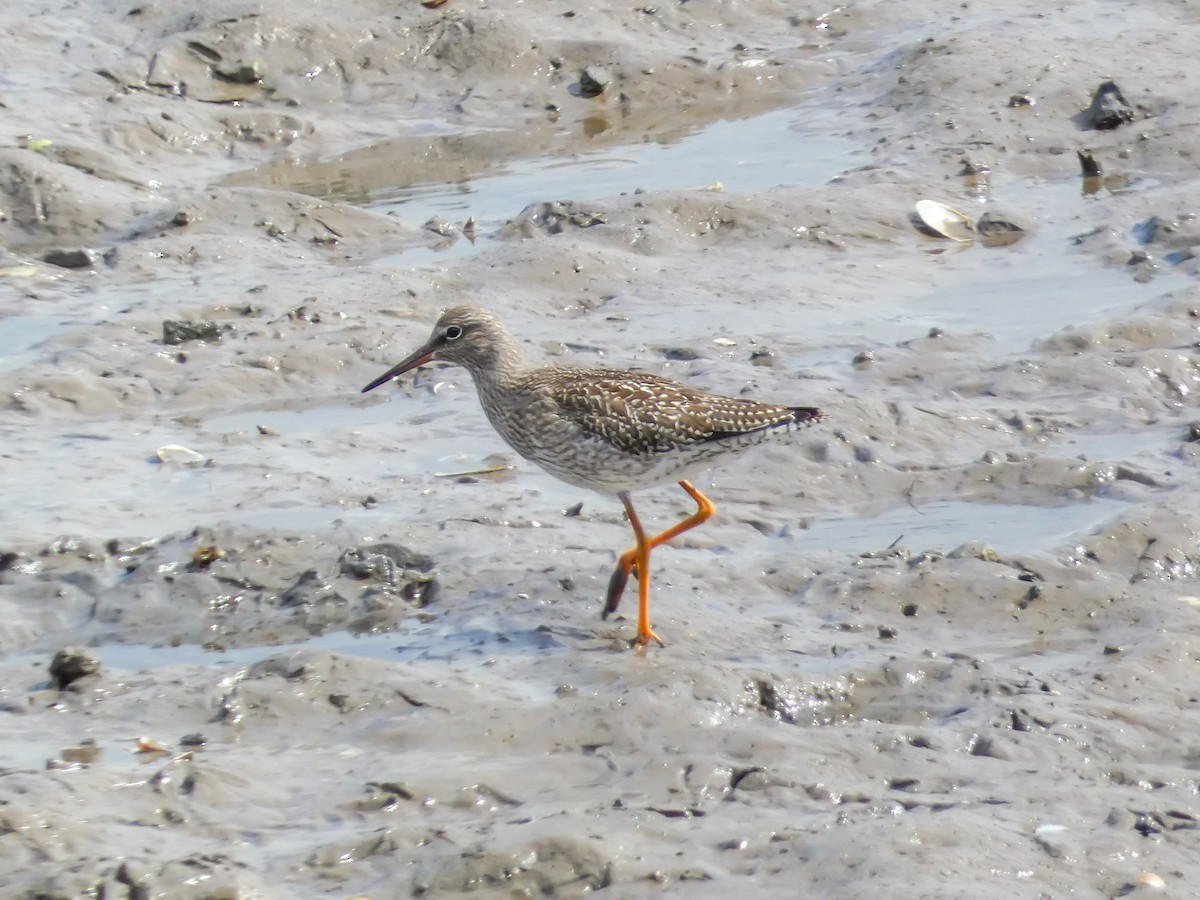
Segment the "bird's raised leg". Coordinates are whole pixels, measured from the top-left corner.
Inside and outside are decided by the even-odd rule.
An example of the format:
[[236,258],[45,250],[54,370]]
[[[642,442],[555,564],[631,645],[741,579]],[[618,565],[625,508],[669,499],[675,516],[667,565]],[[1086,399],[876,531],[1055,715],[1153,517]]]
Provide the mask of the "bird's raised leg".
[[[648,576],[644,575],[649,570],[640,568],[638,559],[643,533],[639,522],[634,527],[635,535],[639,535],[639,545],[621,556],[610,580],[606,595],[606,602],[602,615],[604,619],[617,609],[631,572],[636,572],[639,578],[640,594],[644,593],[648,596]],[[684,480],[678,483],[697,503],[696,513],[672,527],[648,540],[645,553],[647,566],[650,550],[707,521],[715,512],[715,505],[689,482]],[[632,524],[638,522],[627,494],[622,494],[621,498]],[[648,601],[643,601],[643,607],[648,606]]]

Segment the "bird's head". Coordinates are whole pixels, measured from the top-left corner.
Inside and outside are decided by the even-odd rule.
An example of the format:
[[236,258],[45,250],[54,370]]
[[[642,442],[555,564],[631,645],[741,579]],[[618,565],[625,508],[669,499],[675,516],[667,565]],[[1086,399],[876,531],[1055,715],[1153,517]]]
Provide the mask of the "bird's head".
[[475,374],[492,366],[502,350],[514,344],[511,338],[495,316],[484,308],[469,306],[459,306],[446,310],[438,320],[427,342],[413,353],[362,389],[364,393],[382,385],[415,368],[433,362],[443,362],[462,365]]

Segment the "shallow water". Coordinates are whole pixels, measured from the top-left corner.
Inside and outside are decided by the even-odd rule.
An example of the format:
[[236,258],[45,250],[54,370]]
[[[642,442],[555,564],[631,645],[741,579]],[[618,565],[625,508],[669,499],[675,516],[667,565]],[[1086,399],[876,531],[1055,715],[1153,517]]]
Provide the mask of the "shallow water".
[[[532,201],[566,199],[588,201],[639,191],[702,189],[718,185],[731,192],[748,193],[821,184],[854,165],[862,148],[857,141],[818,128],[809,108],[788,106],[753,116],[691,125],[682,131],[618,129],[593,151],[543,153],[531,145],[526,156],[514,151],[479,172],[466,171],[453,181],[422,176],[419,161],[404,160],[408,145],[374,145],[332,160],[300,161],[231,176],[230,183],[251,184],[261,180],[332,200],[350,198],[386,215],[400,215],[417,226],[436,216],[461,224],[471,217],[480,231],[489,231],[506,222]],[[497,141],[498,135],[459,136],[484,148]],[[407,254],[386,259],[390,263],[420,264]],[[389,184],[389,174],[401,180]]]
[[899,545],[916,552],[948,552],[969,541],[983,541],[990,545],[1002,556],[1018,555],[1061,546],[1073,536],[1086,534],[1119,515],[1125,505],[1118,501],[1098,499],[1057,506],[1032,506],[940,501],[868,515],[826,514],[809,529],[790,531],[788,541],[800,552],[832,551],[852,555]]
[[42,347],[60,332],[67,329],[71,323],[58,316],[46,315],[10,315],[0,320],[0,371],[16,369],[37,358],[43,352]]

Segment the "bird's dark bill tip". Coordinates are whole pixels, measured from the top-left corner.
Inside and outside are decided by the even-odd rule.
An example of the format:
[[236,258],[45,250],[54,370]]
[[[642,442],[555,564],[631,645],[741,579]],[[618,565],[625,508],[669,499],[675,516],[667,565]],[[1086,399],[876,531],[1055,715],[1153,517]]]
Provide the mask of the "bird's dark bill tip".
[[366,393],[394,379],[398,373],[389,372],[374,380],[364,387],[362,388],[361,392]]
[[414,355],[403,361],[366,385],[360,392],[365,393],[391,381],[408,371],[432,361],[434,354],[430,351]]

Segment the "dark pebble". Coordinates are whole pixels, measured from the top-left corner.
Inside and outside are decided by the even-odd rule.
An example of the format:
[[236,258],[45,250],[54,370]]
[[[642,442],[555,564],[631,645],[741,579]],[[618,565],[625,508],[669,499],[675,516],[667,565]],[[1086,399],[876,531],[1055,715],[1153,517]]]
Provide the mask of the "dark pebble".
[[169,345],[176,345],[195,340],[219,340],[222,335],[221,328],[216,322],[208,321],[163,320],[163,343]]
[[70,249],[58,248],[47,251],[43,256],[43,261],[49,264],[68,269],[90,268],[94,264],[96,256],[94,252],[88,249]]
[[86,676],[97,675],[101,669],[101,660],[87,647],[74,646],[63,648],[56,652],[50,664],[49,671],[52,685],[59,690],[64,690],[72,683]]
[[1118,86],[1112,81],[1106,81],[1099,85],[1084,116],[1085,123],[1098,130],[1111,130],[1134,120],[1134,110],[1127,102]]
[[582,95],[590,97],[596,96],[602,93],[609,87],[613,80],[611,74],[604,68],[592,65],[585,68],[580,75],[579,87]]

